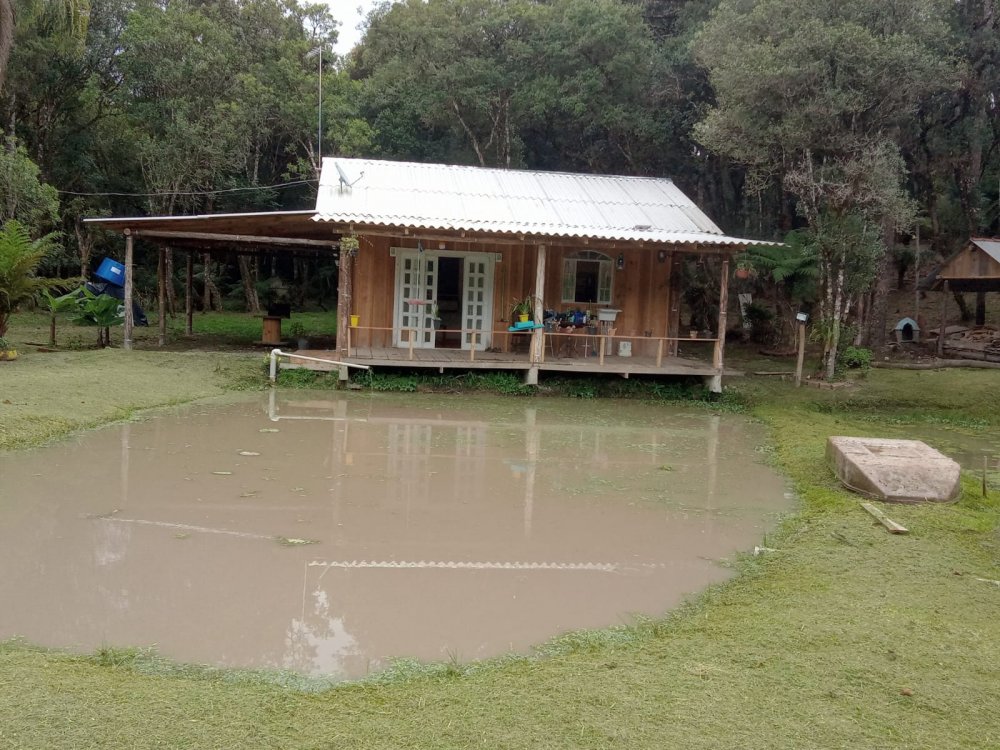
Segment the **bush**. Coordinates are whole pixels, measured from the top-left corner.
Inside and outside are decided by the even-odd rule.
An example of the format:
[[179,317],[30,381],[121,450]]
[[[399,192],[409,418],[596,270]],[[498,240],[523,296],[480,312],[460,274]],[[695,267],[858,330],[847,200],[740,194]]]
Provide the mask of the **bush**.
[[871,350],[866,348],[851,346],[847,346],[840,351],[838,357],[838,369],[856,369],[866,374],[871,368],[872,364],[873,354]]

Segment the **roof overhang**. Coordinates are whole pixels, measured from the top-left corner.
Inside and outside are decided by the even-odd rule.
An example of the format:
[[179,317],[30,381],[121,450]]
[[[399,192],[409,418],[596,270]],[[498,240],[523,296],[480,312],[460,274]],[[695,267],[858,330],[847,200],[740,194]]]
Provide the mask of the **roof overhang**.
[[635,248],[711,254],[734,254],[751,245],[779,244],[757,240],[746,240],[709,233],[684,232],[662,233],[628,237],[572,235],[545,227],[533,227],[522,230],[475,227],[459,228],[407,224],[373,223],[361,217],[319,215],[313,210],[295,211],[140,217],[105,217],[84,219],[87,226],[123,233],[180,248],[198,248],[208,250],[263,250],[279,248],[290,251],[316,251],[338,247],[340,238],[344,233],[453,242],[486,242],[503,245],[567,245],[614,249]]
[[334,227],[321,225],[313,221],[314,210],[290,211],[173,216],[92,218],[83,220],[87,226],[125,233],[178,247],[223,248],[243,247],[270,248],[275,247],[320,250],[338,246],[339,236]]

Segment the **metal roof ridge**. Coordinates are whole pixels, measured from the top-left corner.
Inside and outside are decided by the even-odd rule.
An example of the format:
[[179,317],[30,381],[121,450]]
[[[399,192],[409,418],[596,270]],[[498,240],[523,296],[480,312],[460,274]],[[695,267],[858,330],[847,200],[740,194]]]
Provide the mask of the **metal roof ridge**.
[[[616,179],[650,181],[664,181],[673,183],[673,178],[668,176],[659,177],[646,175],[598,174],[579,172],[545,170],[514,167],[510,168],[428,162],[403,161],[387,159],[374,159],[358,157],[325,156],[324,160],[343,160],[400,166],[415,166],[425,168],[450,169],[502,173],[567,176],[576,178],[600,180]],[[333,182],[326,185],[335,185],[337,182]]]

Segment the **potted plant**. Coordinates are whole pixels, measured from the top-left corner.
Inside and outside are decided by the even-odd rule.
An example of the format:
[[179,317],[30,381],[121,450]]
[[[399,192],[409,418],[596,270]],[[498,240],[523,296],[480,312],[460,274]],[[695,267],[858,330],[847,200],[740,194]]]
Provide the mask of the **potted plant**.
[[301,322],[295,320],[289,327],[289,335],[295,340],[298,349],[307,349],[309,344],[308,340],[305,335],[305,329]]
[[13,348],[13,344],[3,337],[0,337],[0,361],[12,361],[18,358],[18,352]]
[[515,299],[514,303],[511,310],[511,320],[515,318],[522,323],[528,322],[533,316],[533,302],[530,295],[520,299]]
[[751,260],[747,253],[742,253],[736,260],[735,275],[737,279],[745,280],[757,275]]

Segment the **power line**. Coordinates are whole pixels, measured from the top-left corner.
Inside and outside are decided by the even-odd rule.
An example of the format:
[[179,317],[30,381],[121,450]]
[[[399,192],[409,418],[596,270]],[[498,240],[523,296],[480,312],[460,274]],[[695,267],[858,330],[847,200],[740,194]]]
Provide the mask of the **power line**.
[[82,192],[66,190],[56,190],[61,194],[79,196],[104,196],[127,197],[156,197],[179,196],[198,196],[247,191],[257,191],[274,189],[306,184],[317,183],[318,179],[305,179],[264,186],[256,186],[199,191],[158,192],[144,193],[110,192]]

